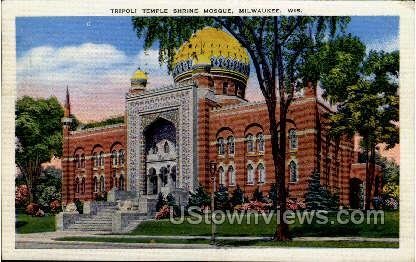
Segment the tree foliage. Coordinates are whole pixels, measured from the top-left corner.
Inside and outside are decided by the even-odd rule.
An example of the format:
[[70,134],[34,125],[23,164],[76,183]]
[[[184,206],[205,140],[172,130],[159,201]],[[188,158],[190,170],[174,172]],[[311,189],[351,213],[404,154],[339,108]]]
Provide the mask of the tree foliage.
[[370,208],[371,198],[371,192],[373,187],[375,176],[376,152],[376,148],[379,144],[384,143],[390,148],[399,143],[399,99],[398,88],[399,66],[399,55],[398,51],[388,53],[381,51],[379,52],[371,51],[364,60],[360,68],[361,74],[356,83],[346,87],[345,97],[338,97],[339,102],[337,113],[330,117],[332,128],[331,132],[338,134],[347,134],[351,137],[357,132],[363,139],[362,144],[367,165],[366,172],[366,208]]
[[61,119],[63,116],[63,110],[57,99],[53,97],[46,99],[36,99],[26,96],[17,100],[16,105],[16,116],[15,125],[16,145],[15,154],[16,164],[24,177],[30,193],[30,199],[33,200],[33,187],[42,170],[41,164],[50,161],[53,156],[60,157],[62,154],[62,134]]

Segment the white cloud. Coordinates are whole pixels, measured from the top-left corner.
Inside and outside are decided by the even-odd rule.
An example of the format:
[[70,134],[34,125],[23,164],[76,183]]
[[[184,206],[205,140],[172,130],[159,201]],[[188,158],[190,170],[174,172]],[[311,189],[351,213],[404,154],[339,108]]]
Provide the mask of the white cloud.
[[368,43],[366,47],[368,53],[371,50],[378,51],[382,51],[391,52],[397,50],[399,50],[399,39],[397,38],[392,38],[388,39],[382,39],[376,40],[370,43]]
[[[112,45],[104,44],[85,43],[77,46],[67,46],[59,48],[48,46],[37,47],[30,50],[17,59],[17,74],[18,94],[45,97],[53,95],[63,99],[66,86],[70,87],[71,94],[73,103],[82,103],[72,108],[81,114],[91,111],[92,107],[99,109],[94,103],[102,106],[100,102],[111,103],[110,107],[115,109],[111,110],[113,115],[115,110],[124,110],[124,96],[130,85],[130,77],[138,66],[149,73],[149,88],[167,85],[172,82],[172,78],[168,74],[165,65],[159,66],[158,57],[158,50],[140,51],[137,55],[129,56]],[[94,118],[92,115],[85,118]]]

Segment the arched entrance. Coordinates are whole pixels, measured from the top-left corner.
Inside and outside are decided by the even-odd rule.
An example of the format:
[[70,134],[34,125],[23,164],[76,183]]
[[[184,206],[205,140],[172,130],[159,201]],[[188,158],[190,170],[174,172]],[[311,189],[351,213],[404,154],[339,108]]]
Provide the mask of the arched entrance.
[[145,160],[147,173],[146,180],[147,190],[144,191],[149,195],[155,195],[160,193],[167,194],[175,190],[177,177],[176,170],[178,156],[178,152],[176,140],[176,126],[171,122],[163,118],[159,118],[145,128],[144,132],[145,144]]

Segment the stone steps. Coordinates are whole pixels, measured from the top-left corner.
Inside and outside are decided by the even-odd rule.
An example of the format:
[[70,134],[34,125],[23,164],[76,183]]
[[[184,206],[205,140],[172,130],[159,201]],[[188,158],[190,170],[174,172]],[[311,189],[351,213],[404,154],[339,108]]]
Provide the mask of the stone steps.
[[117,211],[117,206],[113,204],[101,204],[101,209],[97,213],[97,214],[90,217],[83,217],[78,220],[73,224],[69,226],[67,230],[76,231],[103,231],[112,232],[112,215]]

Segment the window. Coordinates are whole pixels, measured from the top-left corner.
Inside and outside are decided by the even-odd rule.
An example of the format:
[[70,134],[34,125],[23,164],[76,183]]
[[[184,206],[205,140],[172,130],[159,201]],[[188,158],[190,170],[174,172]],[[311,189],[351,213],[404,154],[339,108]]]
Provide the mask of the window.
[[290,175],[290,182],[296,182],[298,181],[297,164],[293,161],[291,161],[289,165]]
[[112,164],[114,166],[116,166],[118,162],[117,151],[115,150],[113,150],[111,154]]
[[221,165],[218,170],[219,176],[219,184],[221,185],[225,185],[226,181],[224,169]]
[[234,138],[233,136],[229,136],[227,139],[228,149],[228,154],[230,155],[234,155],[235,149],[235,145]]
[[158,153],[158,149],[156,145],[157,144],[154,144],[151,151],[152,151],[152,154],[157,154]]
[[297,149],[298,145],[296,130],[295,129],[291,129],[290,128],[289,133],[290,149],[293,150],[293,149]]
[[102,168],[104,165],[104,152],[101,151],[99,157],[99,163]]
[[118,156],[119,158],[119,164],[122,165],[124,164],[124,150],[121,149],[119,152]]
[[258,183],[265,183],[265,169],[263,164],[261,163],[260,163],[257,168],[258,174]]
[[228,170],[229,184],[230,185],[235,185],[236,183],[235,171],[233,167],[231,165]]
[[75,181],[75,192],[78,193],[80,192],[80,188],[79,179],[78,176]]
[[99,165],[99,161],[97,153],[95,152],[93,155],[94,167],[98,167]]
[[96,176],[94,176],[93,181],[94,188],[94,192],[98,192],[98,181]]
[[218,150],[218,154],[220,155],[224,155],[225,153],[225,148],[224,139],[222,138],[218,138],[217,142]]
[[252,165],[250,163],[247,167],[247,184],[253,184],[254,182],[254,169]]
[[85,182],[85,178],[83,177],[81,181],[82,181],[81,184],[81,191],[83,195],[85,192],[86,185]]
[[263,133],[259,133],[257,136],[257,146],[258,152],[264,152],[265,150],[264,136]]
[[104,192],[105,190],[105,181],[104,176],[101,176],[100,179],[100,192]]
[[246,137],[247,147],[247,152],[251,153],[254,152],[254,140],[252,135],[250,134]]
[[85,154],[82,154],[81,157],[81,168],[85,168]]
[[120,175],[119,182],[119,189],[124,191],[125,190],[124,187],[124,179],[123,175]]
[[164,153],[167,154],[171,151],[170,150],[168,142],[166,141],[164,144]]
[[75,157],[75,161],[74,159],[75,163],[75,167],[78,168],[80,167],[80,159],[78,153]]
[[228,82],[224,82],[223,85],[223,94],[227,94],[228,88]]

